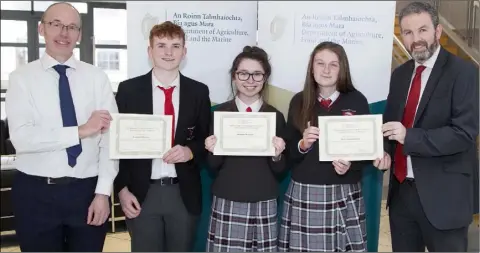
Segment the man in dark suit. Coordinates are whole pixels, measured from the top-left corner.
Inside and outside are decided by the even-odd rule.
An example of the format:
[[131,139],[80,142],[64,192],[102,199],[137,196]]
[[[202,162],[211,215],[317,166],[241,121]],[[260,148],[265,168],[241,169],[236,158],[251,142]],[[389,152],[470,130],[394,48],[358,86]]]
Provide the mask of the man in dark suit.
[[444,50],[439,43],[442,31],[437,12],[430,4],[423,2],[416,2],[410,4],[401,11],[399,17],[403,42],[413,59],[400,66],[392,73],[390,87],[384,118],[383,132],[388,141],[386,148],[393,161],[387,205],[389,212],[393,251],[425,251],[425,245],[429,251],[467,251],[467,229],[472,220],[473,202],[473,174],[476,162],[476,138],[479,126],[478,69],[473,65]]
[[185,42],[185,34],[181,27],[168,21],[151,28],[150,36],[149,57],[154,67],[147,74],[130,79],[120,83],[116,97],[120,113],[173,115],[172,138],[172,148],[160,159],[130,159],[120,160],[119,173],[115,184],[122,208],[127,218],[127,225],[131,238],[131,251],[192,251],[198,218],[201,212],[201,192],[200,165],[206,154],[204,143],[209,131],[210,109],[209,89],[206,85],[186,77],[179,72],[179,66],[186,53]]

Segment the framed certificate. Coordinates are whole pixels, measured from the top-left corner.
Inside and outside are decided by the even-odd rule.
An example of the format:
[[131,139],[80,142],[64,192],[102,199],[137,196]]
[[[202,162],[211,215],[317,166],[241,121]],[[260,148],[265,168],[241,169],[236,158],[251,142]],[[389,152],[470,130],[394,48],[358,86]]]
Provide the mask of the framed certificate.
[[322,116],[318,117],[318,125],[320,133],[319,138],[319,161],[330,161],[342,159],[348,161],[373,160],[377,158],[382,158],[384,153],[383,144],[383,134],[381,129],[382,125],[382,115],[378,114],[374,115],[342,116]]
[[110,155],[110,159],[133,159],[162,158],[164,154],[171,148],[172,132],[172,115],[156,115],[134,114],[112,114],[112,119],[109,131]]
[[243,156],[275,156],[275,149],[273,145],[273,138],[276,134],[276,113],[272,112],[219,112],[214,112],[214,134],[217,139],[213,154],[216,155]]

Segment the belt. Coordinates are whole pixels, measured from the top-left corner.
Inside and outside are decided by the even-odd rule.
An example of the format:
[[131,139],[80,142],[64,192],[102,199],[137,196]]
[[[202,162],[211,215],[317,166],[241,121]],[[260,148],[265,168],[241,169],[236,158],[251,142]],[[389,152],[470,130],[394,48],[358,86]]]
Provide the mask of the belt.
[[175,178],[170,177],[166,177],[166,178],[155,179],[151,179],[150,181],[152,184],[169,185],[177,184],[179,181],[178,177],[173,177]]
[[69,184],[75,181],[82,180],[78,178],[69,177],[65,177],[55,178],[48,177],[34,176],[36,179],[44,182],[50,185],[56,185],[54,184],[64,185]]

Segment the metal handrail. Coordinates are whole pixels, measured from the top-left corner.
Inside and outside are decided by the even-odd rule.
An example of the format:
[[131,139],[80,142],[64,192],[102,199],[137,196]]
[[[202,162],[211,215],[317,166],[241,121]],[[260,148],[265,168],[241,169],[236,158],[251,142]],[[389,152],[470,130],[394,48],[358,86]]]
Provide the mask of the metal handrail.
[[469,46],[468,45],[456,32],[451,29],[452,26],[443,16],[439,15],[440,24],[442,24],[443,28],[443,30],[454,43],[464,52],[465,52],[476,65],[479,66],[480,56],[480,52],[477,50]]
[[404,55],[406,55],[409,60],[413,58],[412,57],[408,51],[400,40],[395,33],[394,35],[393,33],[393,41],[400,49]]

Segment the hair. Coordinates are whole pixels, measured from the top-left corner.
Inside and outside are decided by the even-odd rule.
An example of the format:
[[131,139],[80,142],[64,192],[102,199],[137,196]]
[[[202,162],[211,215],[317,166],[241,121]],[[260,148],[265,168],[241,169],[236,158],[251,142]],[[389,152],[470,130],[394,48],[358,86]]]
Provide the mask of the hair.
[[181,39],[184,45],[185,43],[185,33],[181,26],[175,24],[170,21],[166,21],[162,23],[154,25],[150,31],[149,39],[150,45],[151,46],[153,46],[153,41],[155,37],[161,38],[166,37],[171,39],[176,37]]
[[50,9],[55,6],[60,5],[66,5],[70,7],[76,11],[78,15],[80,24],[79,23],[80,27],[82,26],[82,22],[81,15],[77,8],[70,3],[66,2],[56,2],[58,3],[54,3],[47,7],[47,8],[43,13],[41,17],[41,21],[42,23],[46,21],[45,18],[47,15]]
[[402,19],[407,16],[414,14],[428,13],[431,17],[434,28],[438,26],[439,22],[439,18],[437,9],[434,6],[427,2],[414,2],[410,3],[400,11],[399,16],[399,23],[401,24]]
[[260,92],[261,97],[265,100],[266,98],[268,81],[271,74],[271,66],[269,61],[268,54],[262,48],[255,46],[244,46],[243,51],[236,56],[232,64],[232,66],[229,72],[232,80],[231,86],[232,92],[232,97],[235,97],[237,91],[233,82],[236,77],[236,72],[241,62],[245,59],[249,59],[257,61],[262,67],[264,71],[264,82],[262,90]]
[[341,45],[333,42],[322,42],[314,48],[310,56],[303,90],[301,93],[301,107],[297,111],[300,112],[294,115],[294,124],[301,132],[307,127],[307,123],[310,121],[312,126],[317,125],[318,123],[317,116],[315,112],[315,108],[318,98],[319,90],[317,82],[315,80],[313,71],[314,59],[317,53],[324,50],[328,50],[336,54],[339,60],[339,66],[340,68],[336,85],[337,89],[340,93],[347,93],[356,90],[352,82],[350,71],[348,58],[344,49]]

